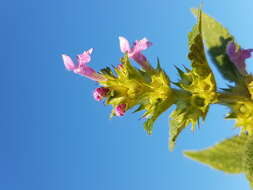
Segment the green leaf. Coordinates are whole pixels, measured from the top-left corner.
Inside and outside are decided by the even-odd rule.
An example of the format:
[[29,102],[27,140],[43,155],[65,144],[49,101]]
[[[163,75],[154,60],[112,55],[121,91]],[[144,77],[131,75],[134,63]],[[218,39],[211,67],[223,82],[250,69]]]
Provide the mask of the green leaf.
[[209,66],[205,55],[205,50],[204,48],[202,27],[203,23],[202,14],[202,10],[198,9],[197,16],[197,23],[193,28],[191,32],[189,32],[188,37],[188,44],[189,50],[188,57],[190,60],[192,64],[191,65],[193,69],[192,72],[199,77],[199,78],[204,79],[210,75],[211,74],[213,82],[215,83],[214,75],[213,75],[212,71]]
[[253,189],[253,137],[251,136],[250,136],[247,142],[245,150],[244,159],[244,168],[246,176],[250,183],[251,188]]
[[[212,60],[225,79],[236,82],[240,79],[241,75],[238,71],[234,65],[229,59],[229,58],[226,53],[226,48],[227,44],[231,41],[234,41],[234,37],[229,33],[227,29],[222,26],[221,24],[211,17],[206,14],[202,13],[202,28],[204,41],[206,42],[206,46],[208,47],[208,51],[210,55]],[[198,15],[199,9],[191,9],[194,14],[194,15]]]
[[203,77],[209,75],[210,72],[211,74],[211,70],[209,67],[206,59],[203,41],[202,36],[202,29],[201,31],[202,25],[202,19],[201,14],[202,14],[201,10],[199,10],[197,23],[193,28],[191,32],[189,32],[188,37],[188,42],[189,50],[188,57],[192,63],[193,70],[194,69],[197,73],[197,74],[201,76],[203,75]]
[[[214,146],[204,150],[198,151],[186,151],[185,150],[184,155],[194,160],[208,165],[213,168],[224,171],[224,172],[229,173],[240,173],[245,171],[245,156],[244,158],[246,143],[247,145],[248,136],[244,134],[243,134],[239,136],[235,136],[229,139],[227,139]],[[253,164],[251,161],[252,165],[248,168],[253,168]],[[252,161],[253,157],[251,157]]]
[[210,166],[216,169],[221,170],[227,173],[231,173],[235,174],[240,173],[244,173],[248,180],[252,189],[253,189],[253,137],[246,134],[242,134],[239,136],[235,136],[229,139],[225,140],[218,144],[210,148],[200,151],[184,151],[184,155],[194,160]]

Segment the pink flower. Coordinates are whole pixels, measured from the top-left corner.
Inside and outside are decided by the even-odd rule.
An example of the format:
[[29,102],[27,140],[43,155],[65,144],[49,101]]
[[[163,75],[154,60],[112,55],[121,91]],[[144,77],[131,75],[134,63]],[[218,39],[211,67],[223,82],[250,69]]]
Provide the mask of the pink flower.
[[229,42],[229,43],[226,48],[226,52],[228,55],[230,59],[241,73],[244,74],[246,74],[246,66],[245,61],[246,59],[251,57],[251,52],[253,52],[253,49],[236,49],[236,46],[234,42]]
[[65,67],[67,70],[72,71],[77,74],[84,76],[92,80],[99,81],[106,80],[103,76],[95,71],[95,70],[88,66],[86,65],[91,61],[91,57],[90,56],[93,50],[92,48],[87,51],[85,51],[81,54],[77,55],[77,64],[75,64],[69,56],[64,54],[62,56]]
[[146,49],[152,45],[152,43],[147,40],[149,39],[144,38],[141,40],[137,40],[134,42],[132,47],[130,47],[128,40],[125,38],[120,36],[119,39],[121,52],[123,53],[127,53],[129,57],[130,58],[134,59],[136,62],[142,66],[142,68],[148,71],[152,70],[152,68],[150,64],[148,62],[146,58],[141,52]]
[[105,97],[106,97],[109,91],[109,89],[104,87],[99,87],[98,89],[97,87],[93,93],[93,96],[95,100],[99,101],[103,99]]
[[116,116],[124,116],[126,109],[126,104],[122,104],[118,105],[116,108],[115,106],[115,111],[114,109]]

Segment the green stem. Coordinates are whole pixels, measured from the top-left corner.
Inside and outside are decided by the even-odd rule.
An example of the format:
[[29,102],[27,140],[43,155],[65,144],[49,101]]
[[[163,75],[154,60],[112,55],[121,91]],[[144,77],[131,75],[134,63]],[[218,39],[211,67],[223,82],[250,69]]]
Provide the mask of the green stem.
[[216,104],[231,104],[235,103],[239,101],[245,100],[249,100],[248,98],[241,96],[237,94],[227,93],[217,92],[217,100]]

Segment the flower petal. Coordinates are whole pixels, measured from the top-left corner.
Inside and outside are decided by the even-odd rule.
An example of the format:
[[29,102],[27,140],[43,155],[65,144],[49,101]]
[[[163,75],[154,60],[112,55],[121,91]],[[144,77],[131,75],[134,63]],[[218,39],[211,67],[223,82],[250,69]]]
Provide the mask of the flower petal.
[[101,101],[103,98],[99,93],[98,94],[96,90],[93,92],[93,96],[96,101]]
[[64,64],[66,69],[70,71],[73,71],[76,67],[74,63],[70,57],[68,55],[64,54],[62,56]]
[[[141,52],[142,51],[146,49],[152,45],[152,43],[148,41],[148,39],[147,38],[143,38],[143,39],[135,41],[132,47],[129,51],[127,51],[129,58],[131,58],[135,60],[139,65],[141,65],[144,70],[149,71],[153,70],[152,66],[149,64],[146,58]],[[120,36],[122,43],[123,45],[125,40],[126,40],[129,47],[129,44],[127,40],[125,38],[121,37]],[[121,47],[121,50],[123,53],[122,49],[125,49]],[[121,46],[123,46],[122,44]]]
[[65,55],[62,55],[65,67],[69,70],[74,72],[75,73],[88,78],[92,80],[99,81],[101,81],[106,80],[104,76],[103,75],[98,73],[93,69],[91,67],[87,66],[87,63],[91,61],[90,53],[91,54],[93,50],[93,48],[83,52],[82,54],[77,55],[78,64],[76,66],[70,57],[64,54]]
[[92,80],[99,81],[107,80],[103,77],[103,76],[95,71],[95,70],[88,66],[84,65],[80,65],[78,68],[74,69],[74,73],[75,73],[88,78]]
[[139,40],[136,40],[133,46],[132,51],[133,52],[140,52],[146,49],[152,45],[153,44],[149,41],[148,40],[147,38],[142,38],[144,39],[137,41]]
[[236,48],[235,43],[231,42],[230,41],[226,48],[226,51],[229,56],[233,56],[236,51]]
[[119,38],[121,52],[124,53],[130,52],[131,51],[129,43],[127,39],[121,36]]
[[228,55],[230,59],[242,74],[245,74],[246,72],[246,66],[245,61],[246,59],[251,57],[251,53],[253,52],[253,49],[236,49],[236,46],[234,42],[229,42],[229,43],[226,48],[226,52]]
[[133,55],[132,58],[143,67],[145,68],[147,63],[147,59],[144,55],[140,53],[137,53]]
[[92,48],[87,51],[85,51],[81,54],[77,55],[78,65],[81,65],[86,64],[91,61],[91,57],[90,56],[93,50],[93,48]]
[[90,55],[91,55],[92,51],[93,53],[93,48],[91,48],[85,52]]

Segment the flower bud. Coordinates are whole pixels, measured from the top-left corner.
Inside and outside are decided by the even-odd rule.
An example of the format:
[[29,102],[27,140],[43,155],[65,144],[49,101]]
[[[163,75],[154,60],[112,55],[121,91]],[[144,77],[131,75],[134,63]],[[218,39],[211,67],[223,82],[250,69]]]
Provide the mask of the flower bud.
[[109,91],[109,89],[104,87],[99,87],[98,89],[97,87],[93,93],[93,96],[95,100],[100,101],[105,97],[106,97]]
[[118,116],[124,116],[126,109],[126,104],[122,104],[118,105],[115,109],[115,114]]

